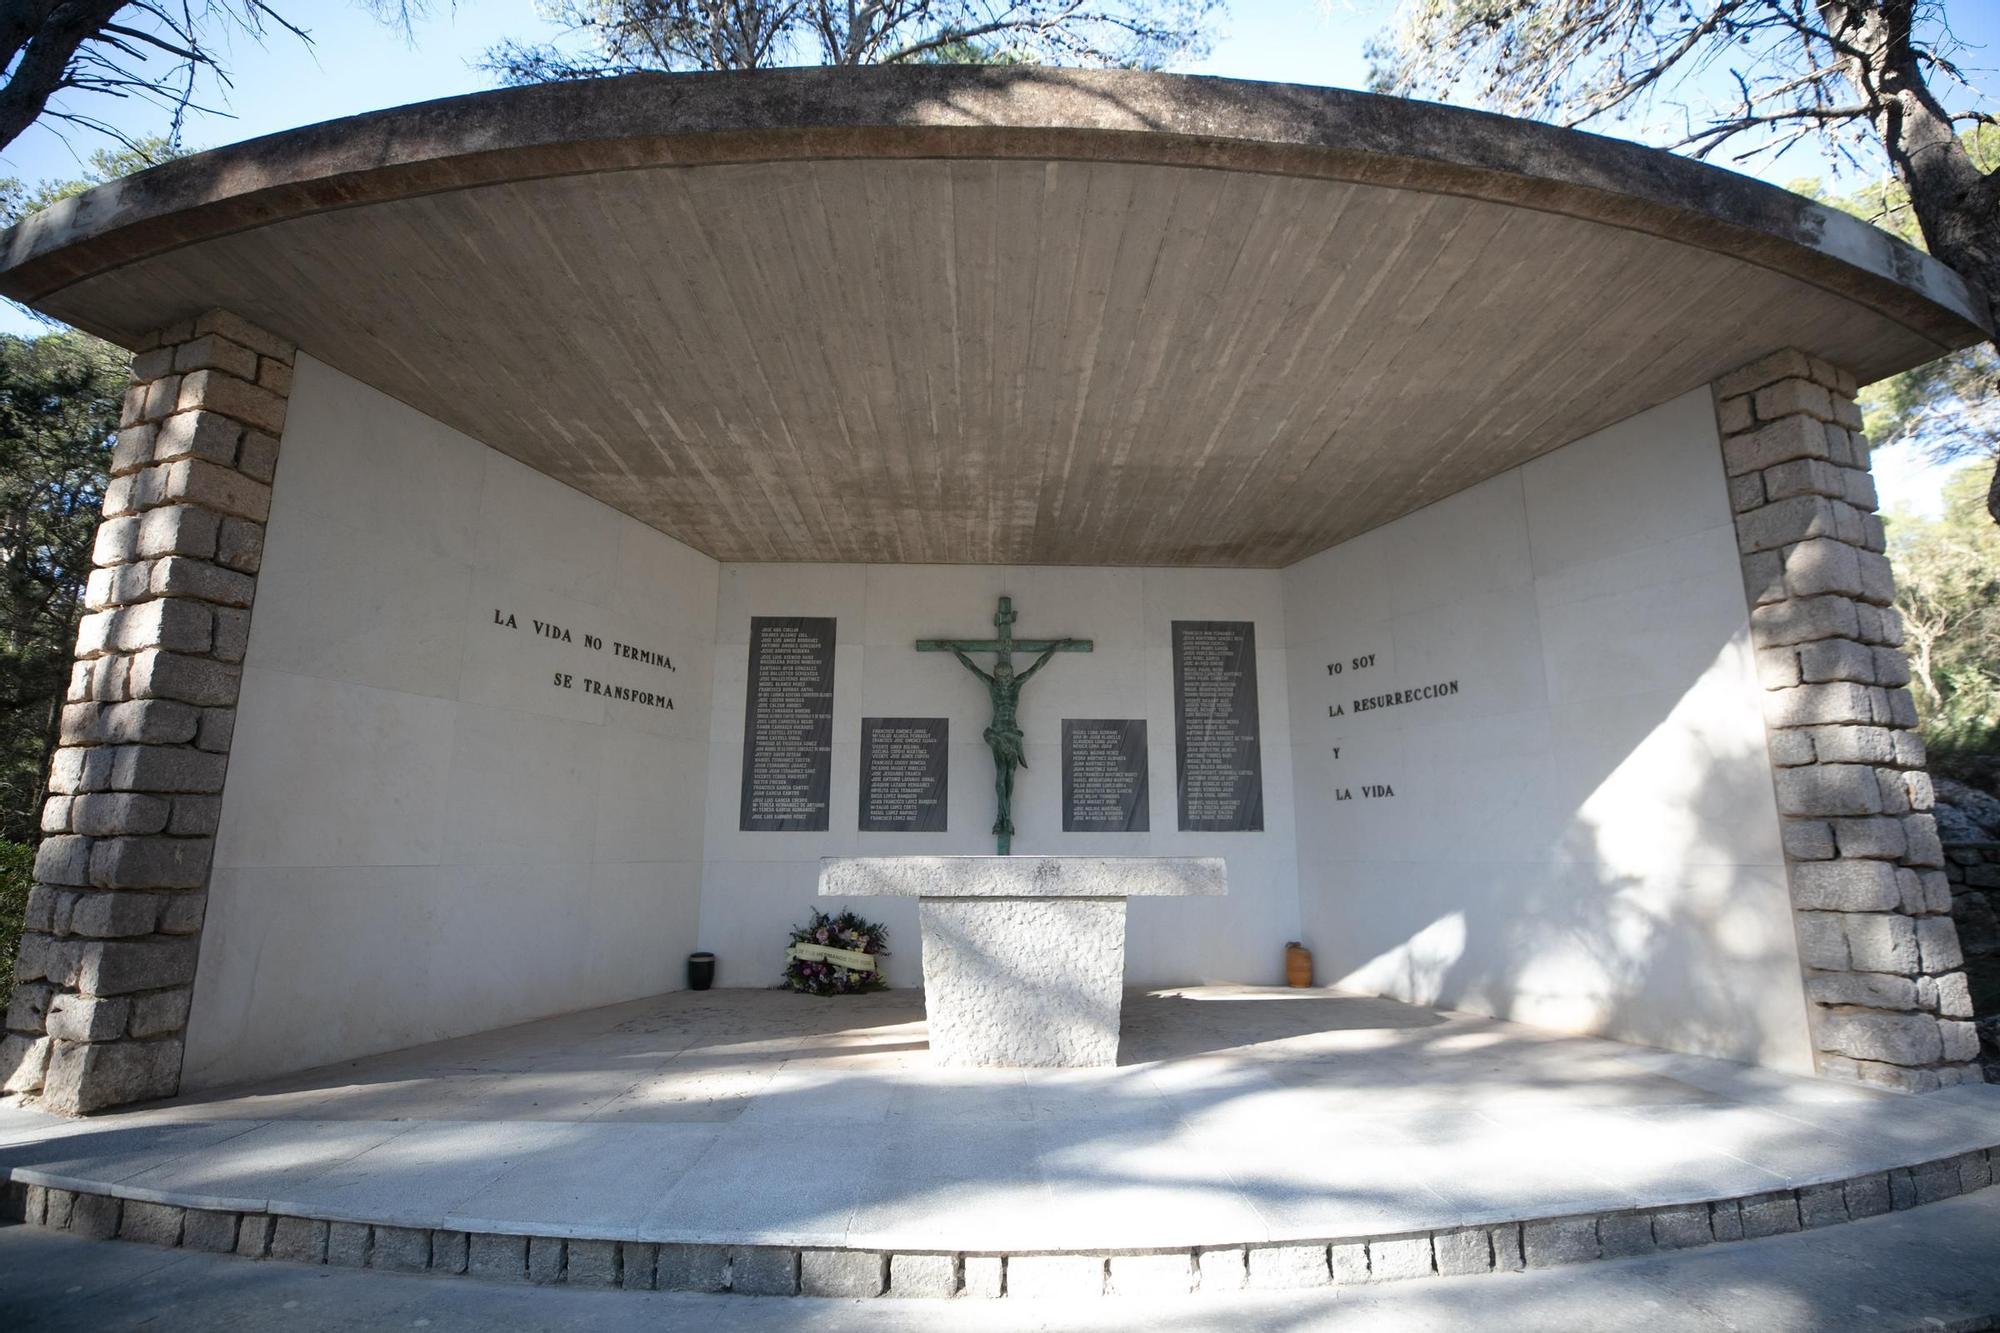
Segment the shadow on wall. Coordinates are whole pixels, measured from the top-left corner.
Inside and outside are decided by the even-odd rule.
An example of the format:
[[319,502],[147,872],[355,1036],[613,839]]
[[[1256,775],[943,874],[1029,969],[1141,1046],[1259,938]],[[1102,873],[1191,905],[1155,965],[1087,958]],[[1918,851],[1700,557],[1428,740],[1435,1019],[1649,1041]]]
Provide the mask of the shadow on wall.
[[[1302,867],[1302,906],[1324,978],[1342,987],[1487,1014],[1566,1032],[1592,1033],[1664,1048],[1799,1069],[1811,1069],[1801,977],[1758,703],[1740,686],[1750,675],[1747,629],[1714,644],[1708,663],[1675,689],[1620,696],[1564,725],[1563,703],[1551,709],[1552,747],[1542,770],[1546,786],[1539,847],[1509,859],[1458,847],[1450,861],[1423,858],[1428,848],[1412,846],[1408,860],[1344,862],[1322,866],[1317,896]],[[1447,826],[1458,812],[1441,808],[1423,815]]]

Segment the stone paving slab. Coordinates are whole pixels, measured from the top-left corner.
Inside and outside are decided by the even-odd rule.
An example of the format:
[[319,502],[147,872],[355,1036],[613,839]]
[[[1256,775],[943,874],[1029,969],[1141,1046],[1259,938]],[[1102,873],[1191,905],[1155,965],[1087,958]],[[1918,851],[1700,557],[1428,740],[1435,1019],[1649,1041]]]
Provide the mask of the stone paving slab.
[[[986,1255],[1057,1250],[1158,1251],[1391,1237],[1697,1204],[1704,1237],[1732,1234],[1744,1212],[1735,1202],[1721,1231],[1707,1204],[1874,1176],[1884,1198],[1942,1188],[1905,1169],[2000,1145],[2000,1088],[1971,1087],[1915,1098],[1337,993],[1211,988],[1127,998],[1128,1045],[1149,1054],[1103,1071],[933,1070],[924,1059],[921,996],[905,991],[828,1002],[771,991],[676,993],[80,1122],[0,1104],[0,1164],[16,1181],[180,1206],[467,1233],[560,1236],[599,1241]],[[297,1107],[296,1116],[237,1118],[246,1107]],[[1627,1247],[1629,1227],[1597,1244]],[[1646,1222],[1648,1245],[1668,1224]]]
[[1032,1151],[1023,1151],[1023,1131],[1013,1124],[955,1125],[942,1134],[934,1126],[887,1126],[872,1147],[848,1229],[848,1244],[893,1250],[936,1249],[941,1235],[964,1236],[964,1249],[1005,1252],[1036,1247],[1055,1214],[1042,1162]]
[[868,1160],[864,1145],[850,1143],[841,1131],[822,1138],[793,1126],[753,1125],[719,1134],[705,1153],[662,1195],[641,1223],[646,1239],[752,1245],[844,1246]]
[[592,1221],[590,1235],[597,1239],[638,1240],[646,1236],[646,1223],[675,1185],[714,1144],[718,1130],[709,1124],[568,1124],[548,1127],[531,1154],[491,1183],[458,1203],[446,1220],[451,1227],[468,1231],[568,1235],[575,1231],[569,1219],[588,1216]]
[[131,1120],[63,1121],[50,1117],[53,1134],[41,1140],[21,1140],[0,1151],[0,1165],[20,1181],[37,1175],[51,1181],[71,1179],[99,1184],[117,1184],[194,1152],[230,1153],[224,1145],[256,1128],[257,1122],[227,1121],[150,1124]]
[[415,1122],[333,1121],[267,1121],[249,1123],[218,1152],[187,1151],[118,1182],[122,1197],[199,1208],[232,1211],[267,1210],[271,1201],[292,1198],[339,1167],[418,1126]]
[[438,1227],[462,1203],[550,1145],[554,1125],[542,1122],[416,1122],[371,1148],[267,1201],[267,1211],[414,1227]]

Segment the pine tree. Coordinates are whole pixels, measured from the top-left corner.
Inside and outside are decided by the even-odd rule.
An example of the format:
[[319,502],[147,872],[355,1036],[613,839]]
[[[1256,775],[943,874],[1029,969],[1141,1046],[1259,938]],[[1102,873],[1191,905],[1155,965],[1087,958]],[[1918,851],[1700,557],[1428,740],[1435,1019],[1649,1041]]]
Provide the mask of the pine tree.
[[87,575],[107,464],[127,380],[125,353],[86,335],[66,331],[30,338],[0,334],[0,839],[26,842],[34,838]]

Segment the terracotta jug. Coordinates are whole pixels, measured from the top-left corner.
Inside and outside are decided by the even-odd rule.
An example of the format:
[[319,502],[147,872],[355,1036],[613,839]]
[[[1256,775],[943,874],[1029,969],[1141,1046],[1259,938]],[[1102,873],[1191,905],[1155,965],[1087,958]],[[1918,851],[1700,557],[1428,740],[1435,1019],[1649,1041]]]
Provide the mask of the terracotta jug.
[[1285,944],[1285,968],[1287,984],[1293,988],[1309,988],[1312,984],[1312,953],[1302,943],[1294,941]]

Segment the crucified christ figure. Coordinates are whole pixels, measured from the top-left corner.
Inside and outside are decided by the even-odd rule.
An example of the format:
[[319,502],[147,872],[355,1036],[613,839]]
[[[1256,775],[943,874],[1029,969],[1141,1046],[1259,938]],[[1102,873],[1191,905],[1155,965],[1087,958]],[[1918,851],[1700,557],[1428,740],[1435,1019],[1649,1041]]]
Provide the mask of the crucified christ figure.
[[[993,640],[919,640],[918,651],[949,651],[987,686],[993,718],[982,734],[994,757],[997,816],[992,829],[1000,854],[1009,854],[1014,827],[1010,816],[1015,769],[1027,767],[1018,715],[1020,688],[1059,651],[1092,651],[1092,641],[1072,638],[1015,641],[1010,630],[1015,617],[1010,598],[1001,597],[994,621],[1000,636]],[[1040,653],[1033,665],[1017,673],[1011,658],[1015,650]],[[971,652],[989,652],[997,655],[991,671],[984,670],[969,656]]]
[[967,655],[954,646],[953,651],[959,662],[987,683],[992,706],[992,720],[982,733],[993,754],[996,767],[995,785],[999,813],[991,832],[1010,839],[1014,831],[1010,815],[1015,767],[1027,768],[1023,745],[1024,735],[1018,725],[1018,701],[1021,687],[1059,651],[1074,641],[1063,638],[1044,650],[1032,666],[1017,674],[1009,661],[1004,658],[997,660],[991,673],[983,670]]

